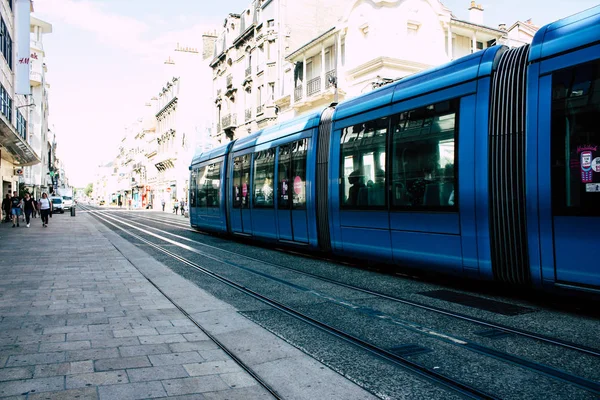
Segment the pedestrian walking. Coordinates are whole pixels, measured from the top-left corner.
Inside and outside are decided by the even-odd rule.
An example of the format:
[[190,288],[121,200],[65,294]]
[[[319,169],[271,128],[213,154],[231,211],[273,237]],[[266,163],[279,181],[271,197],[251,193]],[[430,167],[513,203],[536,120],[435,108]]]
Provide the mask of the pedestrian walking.
[[33,204],[33,209],[32,216],[33,218],[37,218],[37,212],[38,206],[37,202],[32,195],[31,197]]
[[41,199],[39,200],[38,205],[40,211],[40,215],[43,223],[43,227],[47,227],[48,225],[48,217],[52,210],[52,204],[50,200],[48,198],[47,194],[44,192]]
[[4,218],[4,222],[10,222],[11,214],[11,198],[9,194],[7,192],[5,199],[3,199],[2,204],[2,210],[5,214]]
[[179,207],[179,201],[175,199],[174,205],[174,209],[173,212],[177,215]]
[[165,200],[163,199],[161,201],[162,209],[163,213],[165,210]]
[[11,226],[14,228],[16,222],[16,226],[19,227],[19,217],[21,214],[22,199],[19,197],[17,191],[13,191],[13,196],[10,200],[11,204],[11,212],[13,225]]
[[181,215],[184,215],[185,205],[185,201],[183,198],[180,202],[180,211]]
[[29,192],[24,195],[23,203],[23,207],[25,216],[25,220],[27,228],[31,227],[30,226],[30,218],[32,214],[34,211],[34,202],[33,198],[30,197]]

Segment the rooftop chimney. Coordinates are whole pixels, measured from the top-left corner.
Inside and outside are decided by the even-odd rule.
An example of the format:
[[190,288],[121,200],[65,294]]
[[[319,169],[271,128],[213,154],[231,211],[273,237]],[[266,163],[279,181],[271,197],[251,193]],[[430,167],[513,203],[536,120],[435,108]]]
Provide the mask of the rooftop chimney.
[[481,5],[477,5],[476,6],[475,1],[471,1],[471,4],[469,10],[469,19],[471,23],[479,25],[483,25],[483,11],[484,11]]

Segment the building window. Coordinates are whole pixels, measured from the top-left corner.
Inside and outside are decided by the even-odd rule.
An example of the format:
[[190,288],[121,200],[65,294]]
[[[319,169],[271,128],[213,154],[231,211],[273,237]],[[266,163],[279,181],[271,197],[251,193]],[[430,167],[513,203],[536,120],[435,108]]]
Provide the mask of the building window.
[[457,203],[457,197],[455,193],[456,183],[456,141],[457,133],[456,128],[458,101],[446,101],[418,109],[401,113],[394,124],[392,143],[392,192],[393,206],[400,208],[408,207],[429,209],[454,207]]
[[274,101],[274,97],[275,93],[274,87],[275,83],[269,83],[268,86],[268,98],[271,102]]
[[274,21],[275,20],[271,19],[267,21],[267,27],[274,27]]
[[1,19],[0,24],[0,50],[4,56],[5,59],[8,65],[11,70],[13,69],[13,61],[12,50],[13,42],[7,27],[3,19]]
[[8,120],[12,122],[12,102],[13,102],[5,88],[1,85],[0,86],[0,93],[1,111],[2,113]]
[[8,4],[11,10],[13,9],[13,0],[8,0]]
[[19,110],[17,110],[16,113],[16,125],[17,133],[25,140],[27,140],[27,122]]
[[348,127],[342,130],[341,141],[341,175],[340,196],[343,208],[380,208],[386,206],[386,148],[389,118],[383,118],[376,120]]
[[407,25],[407,32],[408,36],[416,36],[418,33],[418,29],[419,31],[420,24],[413,22],[408,22]]

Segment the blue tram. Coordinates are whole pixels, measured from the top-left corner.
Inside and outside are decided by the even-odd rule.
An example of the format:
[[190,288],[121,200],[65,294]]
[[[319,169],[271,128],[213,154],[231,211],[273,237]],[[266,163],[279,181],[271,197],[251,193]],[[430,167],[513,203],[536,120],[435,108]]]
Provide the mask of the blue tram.
[[557,286],[594,291],[600,289],[600,240],[596,235],[600,222],[600,127],[596,120],[600,114],[600,6],[548,25],[538,31],[531,45],[510,49],[498,45],[431,70],[410,76],[362,96],[266,129],[193,158],[189,199],[191,227],[229,235],[238,235],[343,255],[515,284],[540,287]]

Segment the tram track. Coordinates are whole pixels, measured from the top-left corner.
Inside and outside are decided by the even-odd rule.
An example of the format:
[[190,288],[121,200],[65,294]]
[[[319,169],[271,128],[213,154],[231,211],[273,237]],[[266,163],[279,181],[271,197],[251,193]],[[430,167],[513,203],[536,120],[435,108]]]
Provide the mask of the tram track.
[[[382,359],[392,363],[428,381],[462,396],[467,398],[478,399],[497,399],[497,397],[466,384],[454,380],[436,372],[423,367],[415,363],[360,339],[321,322],[311,317],[298,312],[287,306],[215,273],[171,251],[121,227],[116,223],[109,220],[114,218],[108,217],[109,219],[99,213],[93,213],[92,215],[102,221],[122,231],[143,243],[203,274],[211,277],[222,283],[243,293],[273,308],[312,326],[335,337],[353,345]],[[162,239],[173,244],[178,244],[168,239]],[[245,365],[244,369],[249,368]]]
[[[150,226],[142,224],[136,221],[131,221],[152,230],[158,231],[183,241],[190,242],[209,249],[219,251],[230,255],[236,257],[290,271],[309,277],[346,288],[384,299],[418,308],[479,325],[486,328],[494,329],[499,331],[524,337],[544,343],[561,347],[595,357],[600,357],[600,349],[597,349],[544,335],[488,321],[456,312],[395,296],[389,295],[339,281],[308,272],[299,270],[288,266],[273,263],[204,243],[179,235]],[[194,232],[199,232],[186,226],[185,229]]]
[[[189,242],[251,261],[294,272],[306,276],[384,299],[401,303],[492,328],[497,329],[546,343],[578,351],[591,356],[599,356],[600,352],[594,349],[584,347],[556,339],[546,337],[530,332],[503,326],[441,309],[357,287],[292,268],[268,262],[206,244],[156,228],[145,225],[127,218],[123,218],[131,222],[172,237],[180,241]],[[407,329],[425,334],[436,336],[438,340],[442,340],[450,344],[458,345],[471,351],[504,361],[548,376],[582,388],[596,395],[600,395],[600,386],[595,382],[531,361],[467,341],[449,336],[444,334],[416,324],[396,319],[394,322]],[[104,215],[117,223],[121,223],[144,233],[216,261],[240,268],[247,269],[246,267],[238,265],[170,239],[162,237],[147,230],[120,221],[115,217]],[[198,270],[205,269],[199,265],[156,244],[150,246]],[[408,362],[410,367],[422,372],[422,367],[404,358],[400,357],[403,363]],[[122,228],[120,229],[150,245],[149,241]],[[395,355],[384,349],[377,350],[388,357],[392,355],[394,360],[399,358]],[[475,391],[476,396],[490,396],[486,393]],[[287,312],[291,312],[296,316],[296,312],[288,308]],[[379,315],[378,318],[390,318],[385,315]],[[435,374],[436,383],[439,378],[439,374]],[[263,300],[272,302],[274,300],[264,298]],[[352,336],[351,340],[362,340]],[[341,331],[335,334],[347,335]],[[331,328],[325,327],[320,327],[327,330]],[[425,372],[431,374],[430,369]],[[246,287],[239,290],[248,290]],[[279,306],[288,307],[279,303]],[[316,320],[317,325],[322,323]],[[367,343],[368,347],[374,345]],[[113,222],[107,222],[117,226]],[[461,386],[459,390],[465,390]],[[307,316],[303,318],[312,318]]]

